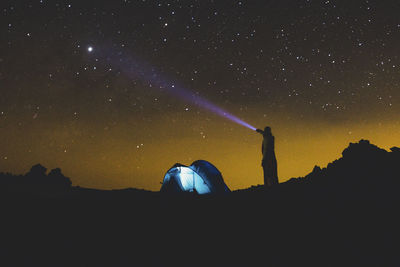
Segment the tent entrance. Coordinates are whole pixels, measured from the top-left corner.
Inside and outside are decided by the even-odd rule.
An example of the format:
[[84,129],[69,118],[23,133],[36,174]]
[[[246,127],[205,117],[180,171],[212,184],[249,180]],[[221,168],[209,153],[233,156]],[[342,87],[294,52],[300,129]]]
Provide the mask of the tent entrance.
[[177,167],[179,171],[180,180],[183,187],[185,191],[193,192],[195,190],[200,194],[207,194],[211,192],[210,188],[208,186],[200,176],[195,172],[191,169],[187,167]]

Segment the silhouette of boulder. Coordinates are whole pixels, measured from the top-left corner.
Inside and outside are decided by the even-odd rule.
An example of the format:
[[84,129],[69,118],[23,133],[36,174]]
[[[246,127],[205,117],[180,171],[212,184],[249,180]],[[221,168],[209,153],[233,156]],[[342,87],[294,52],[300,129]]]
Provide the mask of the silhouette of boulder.
[[361,158],[370,157],[374,155],[385,153],[387,153],[387,151],[378,147],[377,146],[370,143],[369,140],[365,140],[361,139],[358,143],[350,143],[349,145],[342,153],[343,158],[352,158],[357,157]]
[[28,173],[21,175],[17,176],[9,174],[4,174],[0,175],[0,186],[3,191],[7,191],[9,193],[19,193],[29,195],[50,195],[65,191],[70,190],[72,185],[71,180],[63,175],[60,168],[56,168],[50,171],[48,175],[46,174],[47,168],[40,164],[35,164],[37,165],[32,166]]
[[51,183],[57,187],[60,188],[70,188],[72,184],[71,180],[63,175],[60,168],[57,168],[53,169],[49,172],[48,177]]
[[47,168],[46,168],[40,164],[35,164],[37,165],[32,166],[30,170],[27,174],[27,175],[36,176],[42,176],[46,175]]
[[391,150],[391,151],[395,153],[400,153],[400,148],[398,147],[393,147],[389,149]]
[[316,165],[313,169],[312,172],[312,174],[317,174],[321,172],[321,168],[320,167]]
[[52,169],[49,173],[48,176],[55,177],[63,176],[63,175],[60,168],[54,168],[56,169]]

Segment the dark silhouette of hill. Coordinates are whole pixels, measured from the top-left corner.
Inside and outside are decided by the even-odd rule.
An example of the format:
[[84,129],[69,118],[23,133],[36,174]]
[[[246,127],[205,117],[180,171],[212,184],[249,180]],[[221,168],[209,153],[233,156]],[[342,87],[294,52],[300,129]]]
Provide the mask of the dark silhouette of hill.
[[[2,238],[0,242],[0,266],[399,266],[398,226],[400,163],[400,149],[395,147],[388,151],[379,148],[362,139],[359,143],[350,144],[343,152],[341,158],[331,163],[325,168],[315,167],[313,171],[305,177],[295,178],[267,189],[262,186],[255,186],[223,196],[168,195],[138,189],[112,190],[106,191],[72,187],[69,180],[62,175],[60,170],[48,173],[37,165],[25,176],[0,175],[2,222]],[[38,185],[31,185],[37,179]]]
[[20,196],[25,193],[25,196],[44,195],[49,195],[56,196],[62,193],[68,192],[71,188],[71,183],[70,179],[62,174],[61,169],[57,168],[52,170],[46,175],[47,169],[40,164],[36,164],[31,168],[29,172],[24,175],[13,175],[9,173],[0,173],[0,194],[16,194]]
[[[293,178],[286,182],[279,185],[279,189],[275,188],[274,190],[294,189],[297,191],[306,190],[311,192],[322,192],[332,194],[339,194],[343,197],[344,195],[348,197],[359,195],[371,197],[370,193],[384,193],[384,197],[389,197],[392,190],[397,190],[396,187],[400,185],[400,149],[397,147],[393,147],[390,152],[380,148],[372,144],[367,140],[361,140],[357,143],[351,143],[342,153],[342,157],[328,164],[326,168],[321,169],[319,166],[315,166],[312,172],[304,177]],[[252,187],[244,190],[238,190],[242,195],[251,192],[256,192],[265,190],[263,186]]]

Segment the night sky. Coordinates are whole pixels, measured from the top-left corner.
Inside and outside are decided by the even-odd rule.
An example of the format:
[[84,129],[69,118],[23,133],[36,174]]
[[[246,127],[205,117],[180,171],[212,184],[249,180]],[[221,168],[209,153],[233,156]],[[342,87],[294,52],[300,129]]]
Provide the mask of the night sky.
[[261,135],[210,112],[179,96],[172,88],[176,85],[196,97],[202,97],[258,128],[270,125],[275,136],[279,179],[283,181],[309,173],[315,165],[323,166],[339,157],[341,152],[349,143],[364,138],[386,149],[400,144],[400,1],[295,1],[283,0],[235,1],[215,0],[169,1],[132,0],[94,1],[22,0],[0,2],[0,172],[26,173],[33,164],[40,163],[48,168],[60,167],[75,185],[97,188],[122,188],[131,187],[158,190],[165,172],[176,162],[189,165],[193,160],[206,159],[218,167],[231,190],[263,183],[261,163]]

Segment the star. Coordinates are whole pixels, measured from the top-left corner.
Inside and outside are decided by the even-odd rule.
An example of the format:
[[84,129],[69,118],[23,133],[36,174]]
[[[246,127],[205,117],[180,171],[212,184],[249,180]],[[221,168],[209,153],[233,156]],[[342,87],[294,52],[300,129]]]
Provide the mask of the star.
[[[50,140],[31,152],[43,163],[57,153],[63,157],[74,151],[74,170],[59,162],[66,173],[73,171],[76,184],[89,184],[85,169],[79,162],[88,161],[99,180],[92,183],[101,186],[143,187],[159,191],[158,181],[170,164],[193,155],[214,159],[219,158],[222,165],[231,166],[231,158],[220,158],[218,152],[240,143],[247,136],[258,148],[259,136],[252,138],[251,132],[222,117],[217,117],[189,101],[202,97],[242,119],[262,127],[269,122],[277,132],[277,140],[285,140],[286,149],[304,142],[304,149],[295,156],[307,158],[308,164],[302,164],[282,153],[280,160],[282,180],[301,173],[306,174],[319,154],[309,154],[307,146],[325,137],[324,130],[339,136],[324,152],[323,159],[334,159],[338,148],[353,140],[364,137],[362,128],[384,142],[383,146],[395,146],[399,139],[400,85],[400,57],[394,47],[400,40],[400,26],[394,4],[375,4],[367,11],[371,1],[361,0],[335,8],[332,0],[316,1],[274,1],[274,10],[268,8],[271,1],[260,1],[253,5],[246,5],[248,1],[238,0],[227,8],[225,1],[203,1],[201,5],[183,4],[179,1],[99,1],[89,7],[79,1],[56,1],[37,0],[1,8],[4,30],[0,39],[0,64],[8,65],[7,72],[0,70],[1,94],[12,101],[2,102],[0,112],[0,148],[0,162],[19,167],[18,161],[30,162],[32,158],[26,152],[32,146],[31,138],[25,138],[28,133],[38,137],[44,134]],[[253,147],[247,144],[243,154],[247,163],[247,183],[258,183],[260,169],[254,157]],[[245,185],[239,171],[245,167],[236,165],[223,170],[235,189]],[[114,166],[117,161],[127,166],[120,177],[113,168],[101,169],[103,155]],[[192,147],[183,157],[181,150],[170,150],[176,142]],[[155,153],[160,154],[170,151],[170,158],[155,163],[151,161]],[[310,135],[307,141],[295,134],[299,130]],[[92,157],[90,150],[101,152],[101,157]],[[179,94],[184,88],[186,92],[182,98],[170,94]],[[348,126],[358,130],[348,136]],[[377,129],[376,124],[383,121],[387,124]],[[8,142],[12,136],[12,142],[20,145],[13,147]],[[144,152],[137,158],[131,152]],[[0,173],[9,167],[0,165]],[[56,16],[56,23],[48,24]],[[147,164],[155,169],[146,170]],[[279,154],[283,146],[276,147]],[[26,169],[15,170],[23,174]],[[218,143],[221,136],[227,139]],[[288,16],[278,16],[283,11]]]

